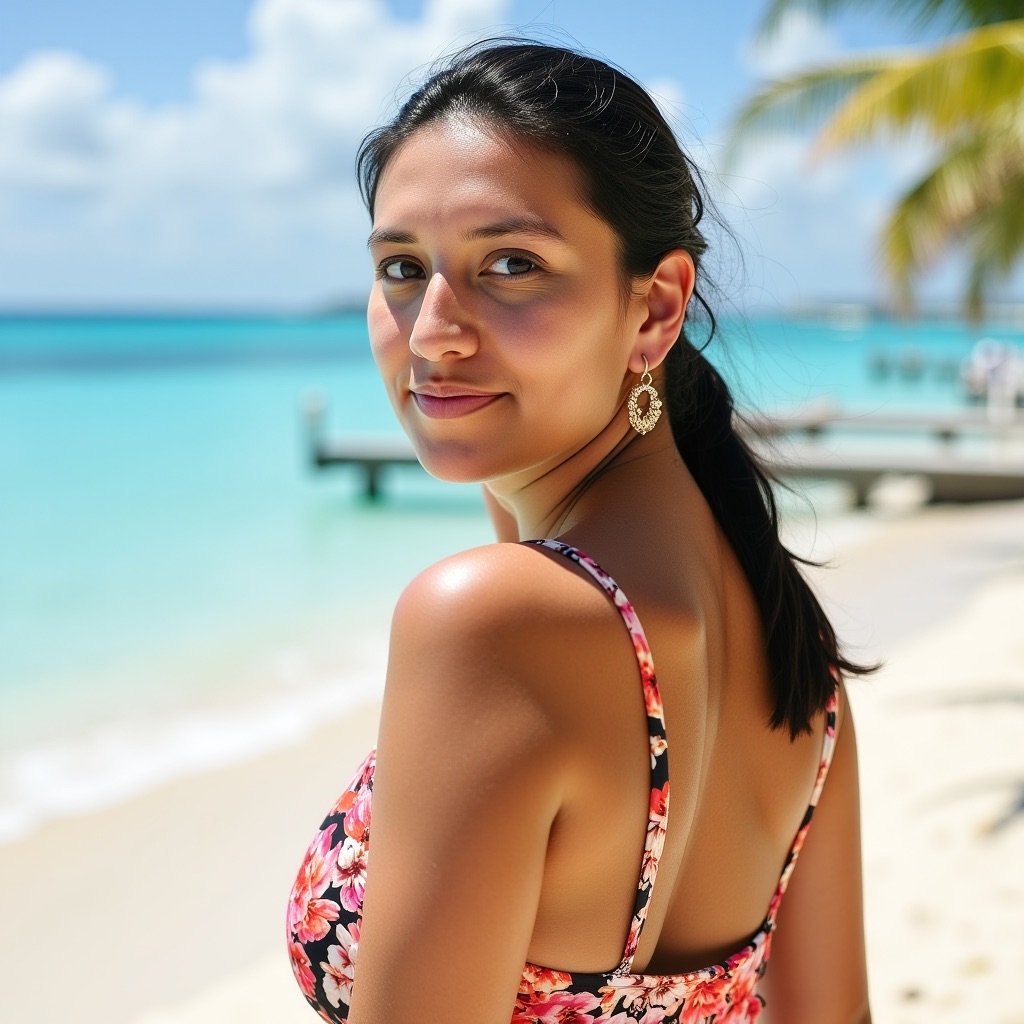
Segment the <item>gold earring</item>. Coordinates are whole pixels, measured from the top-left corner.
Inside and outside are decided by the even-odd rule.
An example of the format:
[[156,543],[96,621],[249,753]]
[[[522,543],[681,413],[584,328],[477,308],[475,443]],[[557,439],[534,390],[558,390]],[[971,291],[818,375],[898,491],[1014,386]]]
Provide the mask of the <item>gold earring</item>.
[[[656,390],[652,385],[652,379],[649,373],[647,358],[643,355],[645,367],[639,384],[630,391],[627,404],[630,424],[639,434],[644,435],[653,429],[661,415],[662,403]],[[637,400],[642,391],[648,393],[649,399],[646,412],[641,413]]]

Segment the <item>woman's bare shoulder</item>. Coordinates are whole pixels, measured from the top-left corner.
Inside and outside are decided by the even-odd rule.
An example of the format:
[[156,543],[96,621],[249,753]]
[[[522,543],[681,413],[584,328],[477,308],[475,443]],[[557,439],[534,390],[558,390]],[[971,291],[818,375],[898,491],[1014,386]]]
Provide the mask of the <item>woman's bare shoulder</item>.
[[496,543],[464,551],[441,560],[420,573],[404,590],[396,609],[395,628],[415,630],[421,620],[450,639],[463,638],[483,628],[494,641],[505,635],[514,638],[520,631],[535,628],[543,621],[553,618],[563,624],[578,620],[581,614],[600,612],[608,602],[597,586],[571,569],[569,561],[546,553],[532,544]]
[[[625,632],[613,625],[619,614],[601,590],[565,560],[527,544],[499,543],[479,547],[448,557],[424,570],[405,588],[396,608],[392,628],[389,684],[407,667],[418,666],[417,685],[476,687],[484,678],[489,692],[502,687],[529,691],[546,704],[560,700],[553,691],[571,689],[580,666],[579,651],[604,645],[622,645]],[[558,689],[549,685],[554,678],[560,680]]]

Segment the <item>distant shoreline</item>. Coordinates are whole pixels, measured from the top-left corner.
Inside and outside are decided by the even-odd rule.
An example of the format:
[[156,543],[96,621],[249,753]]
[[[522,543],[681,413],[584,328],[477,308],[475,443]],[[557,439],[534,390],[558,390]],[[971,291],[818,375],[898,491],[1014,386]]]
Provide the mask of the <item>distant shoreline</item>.
[[[0,321],[30,320],[79,321],[111,320],[148,322],[171,321],[305,322],[365,315],[366,297],[354,298],[305,306],[200,305],[120,304],[82,306],[70,304],[0,306]],[[747,319],[791,320],[801,322],[820,320],[855,320],[869,322],[944,323],[966,323],[961,306],[953,304],[923,307],[911,317],[902,317],[884,305],[858,301],[830,300],[804,303],[784,307],[762,306],[738,310],[738,316]],[[986,318],[974,327],[978,329],[1009,327],[1024,330],[1024,302],[990,303]]]

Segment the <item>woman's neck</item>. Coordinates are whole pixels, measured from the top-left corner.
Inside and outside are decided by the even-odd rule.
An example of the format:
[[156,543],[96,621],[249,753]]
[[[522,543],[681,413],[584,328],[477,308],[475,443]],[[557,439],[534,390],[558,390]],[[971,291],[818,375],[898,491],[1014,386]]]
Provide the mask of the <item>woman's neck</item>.
[[520,539],[563,536],[588,520],[628,522],[639,529],[647,517],[657,514],[657,504],[648,501],[652,480],[671,473],[668,463],[681,465],[668,423],[663,421],[650,435],[635,434],[624,415],[614,419],[605,430],[583,448],[527,480],[509,478],[487,483],[488,489],[502,507],[516,519]]

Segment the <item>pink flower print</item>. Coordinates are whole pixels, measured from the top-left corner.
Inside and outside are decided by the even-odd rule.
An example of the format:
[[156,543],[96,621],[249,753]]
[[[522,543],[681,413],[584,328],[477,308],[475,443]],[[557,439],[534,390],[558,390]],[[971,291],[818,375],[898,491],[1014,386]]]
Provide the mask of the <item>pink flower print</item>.
[[646,682],[653,683],[655,679],[654,664],[646,639],[642,634],[637,633],[633,635],[634,645],[634,650],[637,657],[642,679]]
[[681,1006],[682,998],[678,991],[679,985],[672,979],[655,977],[651,979],[653,983],[647,997],[651,1007],[664,1010],[670,1013],[674,1012]]
[[340,944],[328,946],[328,962],[319,964],[324,971],[323,984],[325,996],[336,1009],[343,1000],[347,1006],[350,1002],[360,934],[360,925],[358,921],[350,924],[346,930],[339,924],[336,929],[336,934]]
[[511,1024],[534,1024],[535,1020],[529,1010],[531,1004],[531,1000],[528,993],[524,993],[521,989],[514,1005],[511,1020]]
[[809,830],[809,823],[800,829],[795,838],[791,851],[794,858],[801,850]]
[[663,850],[666,834],[665,824],[667,819],[669,800],[669,785],[667,781],[664,786],[651,791],[650,814],[641,871],[641,884],[646,885],[651,883]]
[[666,979],[655,976],[630,975],[623,978],[623,982],[605,986],[600,989],[602,996],[602,1009],[606,1013],[621,1002],[621,1009],[630,1011],[630,1019],[635,1020],[641,1012],[655,1007],[662,1011],[660,1016],[665,1016],[663,1010],[667,1001],[674,1009],[679,1001],[672,991],[672,987]]
[[661,696],[655,677],[651,674],[644,673],[642,680],[646,710],[649,717],[664,719],[664,714]]
[[293,973],[304,995],[312,1001],[315,997],[315,976],[312,971],[310,962],[302,945],[297,942],[289,942],[289,949],[290,960]]
[[334,816],[346,813],[355,801],[357,795],[354,789],[347,789],[341,794],[329,813],[329,816]]
[[730,956],[726,962],[727,972],[735,977],[743,977],[748,974],[752,975],[756,980],[760,965],[763,961],[763,940],[764,932],[758,934],[753,944]]
[[629,1013],[616,1014],[613,1018],[601,1018],[593,1024],[619,1024],[620,1020],[624,1024],[663,1024],[669,1017],[663,1008],[652,1006],[645,1010],[642,1016],[638,1017]]
[[309,901],[302,919],[298,924],[295,930],[296,938],[303,943],[315,941],[323,938],[328,933],[331,923],[337,920],[340,914],[340,908],[338,904],[328,899],[315,899]]
[[651,763],[652,771],[656,765],[656,758],[662,754],[667,750],[667,743],[664,737],[658,736],[650,736]]
[[368,787],[360,787],[356,793],[353,801],[344,818],[344,832],[359,843],[366,843],[369,838],[372,790]]
[[733,1005],[732,1011],[738,1021],[753,1021],[760,1012],[764,1002],[755,992],[762,975],[767,955],[769,935],[762,933],[763,939],[760,935],[755,941],[755,947],[734,955],[728,962],[729,972],[733,977],[733,985],[729,995]]
[[352,780],[339,797],[336,803],[330,812],[330,816],[345,813],[351,807],[360,791],[369,786],[373,778],[375,767],[376,748],[372,748],[369,753],[357,770]]
[[634,638],[634,643],[637,636],[642,634],[642,630],[640,626],[639,619],[631,602],[626,598],[621,589],[616,589],[613,599],[627,625],[627,627]]
[[693,981],[690,985],[684,999],[680,1024],[706,1024],[710,1020],[724,1017],[730,1010],[727,995],[732,984],[732,978],[728,973],[715,974]]
[[754,991],[753,986],[737,980],[729,994],[730,1005],[728,1013],[722,1019],[727,1019],[745,1022],[753,1019],[760,1011],[761,1003]]
[[289,903],[287,917],[289,931],[302,943],[319,940],[326,935],[332,922],[338,919],[340,907],[333,901],[320,898],[329,886],[333,859],[329,854],[331,837],[336,827],[333,823],[329,828],[321,831],[308,849],[293,887]]
[[366,880],[366,846],[347,837],[339,847],[337,859],[331,876],[331,885],[339,889],[341,904],[347,910],[357,912],[362,906]]
[[659,789],[655,789],[651,790],[650,811],[652,816],[655,816],[663,821],[667,818],[669,803],[669,791],[670,785],[668,781]]
[[747,1023],[756,1021],[765,1004],[763,999],[755,992],[745,992],[735,996],[732,1011],[736,1016],[737,1021]]
[[522,1021],[536,1022],[536,1024],[593,1024],[593,1015],[589,1012],[601,1006],[600,1000],[588,993],[573,993],[565,991],[551,992],[544,1000],[529,1007],[527,1017],[513,1017],[513,1022]]
[[571,985],[572,979],[570,974],[526,963],[522,973],[519,994],[526,995],[541,994],[566,989]]
[[639,941],[640,933],[647,916],[647,906],[645,905],[633,918],[626,942],[624,962],[628,960],[631,955],[635,953]]
[[[777,892],[778,901],[784,892],[795,867],[797,858],[802,848],[809,829],[809,822],[797,833],[788,859],[782,874]],[[777,905],[777,901],[773,898],[773,907]]]

